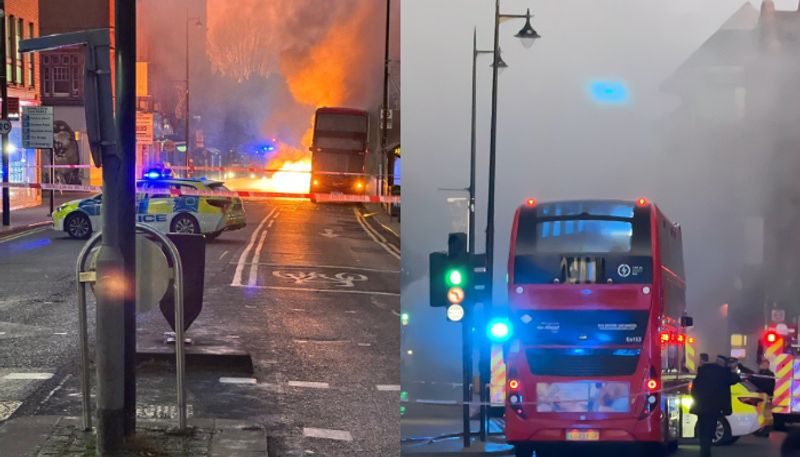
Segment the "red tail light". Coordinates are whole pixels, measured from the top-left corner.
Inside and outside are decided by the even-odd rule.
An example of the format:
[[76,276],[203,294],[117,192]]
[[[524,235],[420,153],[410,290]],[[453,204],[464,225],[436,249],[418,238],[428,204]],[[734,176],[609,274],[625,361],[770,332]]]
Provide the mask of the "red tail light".
[[748,405],[756,407],[763,401],[763,398],[755,397],[737,397],[739,401]]
[[678,334],[676,337],[677,342],[682,343],[685,341],[685,336],[682,334]]
[[530,198],[526,200],[526,202],[527,206],[532,207],[536,206],[537,201],[533,198]]
[[648,390],[653,391],[657,389],[658,387],[658,381],[655,379],[649,379],[646,383],[646,388],[647,386]]
[[519,381],[515,379],[511,379],[508,384],[509,388],[512,390],[517,390],[519,387]]
[[667,332],[662,332],[660,335],[660,342],[663,344],[668,343],[670,339],[670,334]]
[[647,205],[648,204],[648,200],[647,199],[642,197],[637,200],[637,204],[639,207],[643,207]]

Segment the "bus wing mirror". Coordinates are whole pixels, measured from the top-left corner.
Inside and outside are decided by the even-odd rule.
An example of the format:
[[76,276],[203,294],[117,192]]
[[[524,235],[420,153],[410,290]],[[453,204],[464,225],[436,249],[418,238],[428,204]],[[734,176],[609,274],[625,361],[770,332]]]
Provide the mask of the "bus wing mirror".
[[682,316],[681,318],[681,322],[680,322],[682,327],[692,327],[693,325],[693,318],[690,316]]

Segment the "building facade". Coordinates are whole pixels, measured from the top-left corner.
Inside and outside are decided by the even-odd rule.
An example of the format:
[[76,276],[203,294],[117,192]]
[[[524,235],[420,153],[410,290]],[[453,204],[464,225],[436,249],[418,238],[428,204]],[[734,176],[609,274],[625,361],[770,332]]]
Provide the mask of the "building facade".
[[[40,94],[43,105],[54,107],[54,161],[56,165],[91,165],[91,157],[86,130],[84,99],[84,53],[79,47],[45,52],[41,53],[39,77],[41,81]],[[40,35],[64,33],[96,28],[113,28],[113,0],[71,0],[67,2],[60,0],[38,0],[40,17]],[[76,169],[56,169],[53,180],[57,183],[99,185],[101,181],[101,174],[99,170],[92,167]],[[46,172],[42,177],[43,182],[49,182],[50,176]]]
[[[36,106],[41,104],[38,73],[39,59],[35,54],[23,54],[19,52],[19,42],[24,39],[39,36],[39,13],[38,0],[6,0],[5,35],[7,53],[6,68],[9,102],[9,117],[12,122],[12,130],[9,136],[9,181],[20,183],[36,183],[39,178],[39,170],[38,166],[41,162],[41,153],[35,149],[22,149],[20,115],[22,106]],[[41,198],[39,190],[16,188],[10,191],[12,208],[31,206],[39,203]]]

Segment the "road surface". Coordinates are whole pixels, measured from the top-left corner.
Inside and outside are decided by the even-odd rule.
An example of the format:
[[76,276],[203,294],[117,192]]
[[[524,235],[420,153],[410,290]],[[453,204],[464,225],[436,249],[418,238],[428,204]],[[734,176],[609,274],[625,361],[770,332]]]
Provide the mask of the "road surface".
[[[289,455],[397,455],[399,438],[399,250],[362,216],[364,209],[353,205],[316,205],[306,201],[248,201],[248,226],[243,230],[227,233],[207,245],[204,309],[187,334],[199,345],[209,341],[248,351],[252,358],[254,373],[244,373],[232,367],[189,369],[187,390],[191,416],[253,420],[265,425],[279,452]],[[49,230],[38,230],[0,243],[0,420],[17,415],[42,414],[81,415],[75,339],[77,327],[74,270],[76,256],[83,243]],[[138,372],[137,405],[141,417],[174,417],[175,381],[172,367],[148,364]],[[157,308],[137,317],[139,341],[154,342],[168,327]]]

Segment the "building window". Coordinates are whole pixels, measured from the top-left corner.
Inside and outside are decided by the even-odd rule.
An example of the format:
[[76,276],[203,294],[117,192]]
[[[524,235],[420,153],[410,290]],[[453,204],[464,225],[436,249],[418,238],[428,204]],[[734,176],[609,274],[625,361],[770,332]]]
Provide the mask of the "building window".
[[6,24],[7,36],[7,46],[6,69],[6,77],[8,82],[15,82],[14,76],[14,41],[16,20],[14,16],[10,15]]
[[24,85],[23,71],[25,64],[23,57],[19,50],[19,44],[23,37],[24,23],[23,19],[18,19],[17,24],[15,38],[14,54],[15,58],[16,83],[20,85]]
[[[28,84],[31,88],[35,86],[35,56],[32,54],[28,54]],[[30,38],[34,38],[34,25],[31,21],[28,25],[29,34],[28,37]]]
[[41,54],[41,81],[43,97],[73,102],[77,102],[82,99],[83,89],[83,56],[77,52],[58,52],[51,51]]

